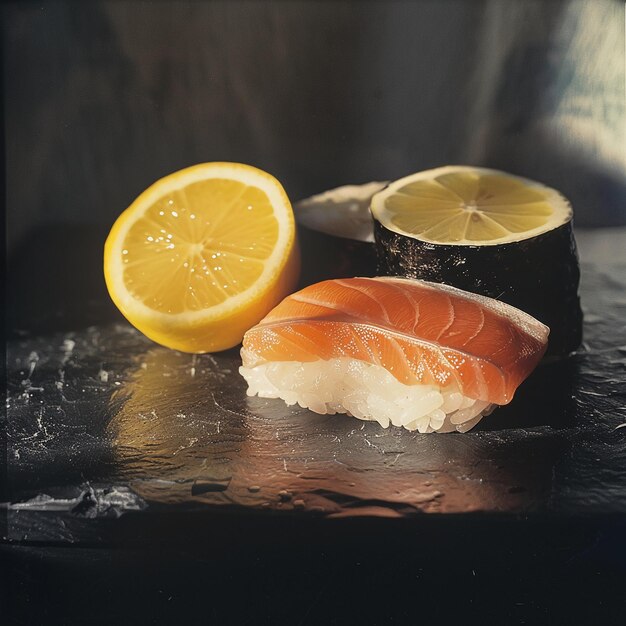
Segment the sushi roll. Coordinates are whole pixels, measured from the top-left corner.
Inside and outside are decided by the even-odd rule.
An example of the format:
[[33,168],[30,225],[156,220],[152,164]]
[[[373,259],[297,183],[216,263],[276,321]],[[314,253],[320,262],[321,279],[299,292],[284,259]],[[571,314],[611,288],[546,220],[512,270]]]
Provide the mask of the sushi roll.
[[568,201],[557,191],[536,182],[494,170],[462,166],[449,166],[422,172],[397,180],[373,197],[371,206],[380,274],[403,276],[444,283],[506,302],[532,315],[552,329],[547,355],[566,356],[579,347],[582,337],[582,315],[578,293],[579,266],[572,226],[572,210]]
[[388,182],[372,182],[361,185],[347,185],[321,193],[297,202],[294,206],[294,210],[302,259],[303,259],[300,283],[301,287],[327,279],[349,277],[356,275],[367,276],[375,276],[377,267],[377,260],[374,242],[373,225],[369,208],[372,196],[386,186]]
[[282,399],[289,405],[298,404],[320,414],[346,413],[363,420],[374,420],[384,427],[392,425],[423,432],[467,431],[496,406],[510,403],[517,388],[536,366],[546,350],[549,328],[527,314],[501,302],[444,285],[394,277],[378,277],[329,280],[313,285],[287,297],[243,337],[241,373],[248,383],[247,395]]

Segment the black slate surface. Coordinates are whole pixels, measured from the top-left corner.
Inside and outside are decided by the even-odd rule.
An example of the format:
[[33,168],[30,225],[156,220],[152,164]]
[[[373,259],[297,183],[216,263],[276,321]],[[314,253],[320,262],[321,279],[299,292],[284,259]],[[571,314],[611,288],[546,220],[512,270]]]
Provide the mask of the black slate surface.
[[468,434],[424,435],[362,422],[345,416],[321,416],[272,400],[246,397],[245,382],[238,374],[238,350],[213,355],[191,356],[157,346],[124,322],[93,326],[82,330],[33,336],[25,332],[8,344],[8,471],[7,538],[11,541],[94,542],[153,538],[150,518],[166,511],[213,519],[253,518],[271,530],[273,521],[289,515],[296,520],[361,516],[405,518],[420,524],[424,513],[538,517],[624,515],[626,506],[626,265],[583,266],[582,297],[586,315],[584,347],[569,359],[541,365],[520,389],[513,403],[496,411]]
[[[578,231],[583,258],[599,258],[603,265],[583,265],[582,295],[586,316],[585,348],[568,361],[542,365],[520,390],[513,404],[494,413],[469,434],[429,435],[383,430],[345,417],[326,418],[284,407],[280,402],[246,398],[236,372],[237,352],[195,358],[160,348],[140,336],[120,318],[93,272],[76,281],[76,259],[81,257],[87,267],[99,267],[102,233],[64,230],[43,232],[38,245],[24,250],[13,273],[8,315],[13,336],[8,346],[7,496],[0,519],[0,623],[19,624],[286,624],[309,625],[453,623],[506,624],[623,624],[626,608],[625,438],[626,274],[623,233]],[[52,247],[68,253],[53,264],[42,263]],[[53,244],[76,233],[80,248]]]

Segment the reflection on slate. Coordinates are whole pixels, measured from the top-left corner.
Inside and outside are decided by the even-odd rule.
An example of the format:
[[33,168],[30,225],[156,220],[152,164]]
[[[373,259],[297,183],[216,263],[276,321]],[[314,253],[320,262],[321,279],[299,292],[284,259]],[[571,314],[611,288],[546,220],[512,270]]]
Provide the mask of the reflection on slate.
[[626,512],[626,341],[626,266],[616,265],[606,269],[583,265],[582,297],[586,315],[584,348],[570,360],[542,365],[521,388],[512,404],[493,413],[469,434],[423,435],[340,416],[322,416],[273,400],[246,397],[245,382],[238,374],[238,350],[212,355],[193,356],[158,347],[126,324],[92,327],[72,333],[22,337],[9,344],[8,370],[9,466],[9,538],[79,540],[99,518],[114,519],[124,514],[148,516],[155,510],[207,510],[324,517],[369,516],[410,517],[420,513],[605,514]]

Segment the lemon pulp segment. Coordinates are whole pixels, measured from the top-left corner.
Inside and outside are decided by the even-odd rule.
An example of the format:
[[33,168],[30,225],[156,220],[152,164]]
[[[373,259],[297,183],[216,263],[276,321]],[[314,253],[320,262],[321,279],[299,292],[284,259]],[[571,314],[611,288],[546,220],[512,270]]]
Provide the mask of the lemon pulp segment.
[[278,224],[268,197],[261,189],[248,186],[239,181],[215,178],[197,182],[167,194],[146,209],[145,214],[131,226],[124,240],[122,251],[125,283],[130,293],[150,308],[167,313],[202,310],[216,305],[245,290],[259,278],[264,268],[263,260],[269,257],[278,239]]

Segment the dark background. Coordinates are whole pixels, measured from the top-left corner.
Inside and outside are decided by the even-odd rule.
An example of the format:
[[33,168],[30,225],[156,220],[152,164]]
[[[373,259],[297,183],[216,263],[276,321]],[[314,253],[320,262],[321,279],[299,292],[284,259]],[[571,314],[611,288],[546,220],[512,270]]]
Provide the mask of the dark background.
[[[9,333],[76,330],[120,317],[108,299],[102,278],[102,245],[114,218],[150,183],[175,170],[202,161],[227,160],[248,162],[275,174],[293,200],[342,184],[395,178],[421,169],[452,163],[484,165],[528,176],[560,189],[573,203],[577,228],[626,225],[624,6],[620,0],[565,1],[449,0],[382,2],[32,2],[2,4],[4,129],[5,133],[8,276],[7,318]],[[424,522],[421,537],[406,528],[395,539],[373,524],[331,531],[314,523],[310,528],[286,525],[284,538],[251,549],[250,529],[224,524],[224,539],[211,535],[208,518],[206,544],[184,545],[185,528],[164,516],[173,541],[147,549],[124,545],[109,549],[86,546],[1,546],[0,555],[0,624],[9,598],[15,623],[227,623],[326,623],[413,623],[461,618],[470,623],[593,623],[624,624],[623,520],[548,520],[538,526],[514,520]]]
[[[83,293],[82,302],[106,301],[101,272],[102,244],[113,221],[145,187],[168,173],[199,162],[217,160],[245,161],[274,173],[294,200],[338,185],[396,178],[414,171],[450,163],[486,165],[538,179],[563,191],[573,203],[577,226],[626,225],[626,189],[623,4],[618,0],[571,1],[419,0],[408,2],[223,1],[219,2],[32,2],[3,4],[4,79],[9,297],[8,328],[41,325],[40,313],[53,313],[71,328],[86,311],[67,311],[74,292]],[[91,311],[87,305],[90,323],[114,311]]]

